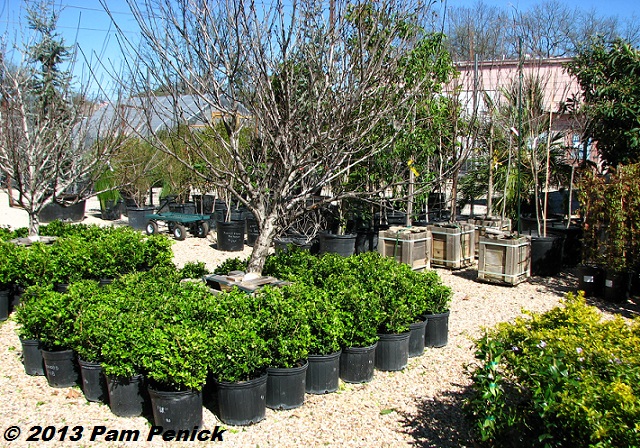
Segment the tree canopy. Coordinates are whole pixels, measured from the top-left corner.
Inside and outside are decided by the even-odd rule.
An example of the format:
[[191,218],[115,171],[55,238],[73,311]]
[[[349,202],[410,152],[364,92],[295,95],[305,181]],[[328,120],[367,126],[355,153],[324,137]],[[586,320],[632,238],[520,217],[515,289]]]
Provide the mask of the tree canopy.
[[640,162],[640,50],[620,38],[607,43],[603,38],[598,38],[582,50],[567,66],[569,72],[577,78],[582,89],[582,112],[589,118],[586,135],[596,141],[599,151],[604,163],[612,166]]

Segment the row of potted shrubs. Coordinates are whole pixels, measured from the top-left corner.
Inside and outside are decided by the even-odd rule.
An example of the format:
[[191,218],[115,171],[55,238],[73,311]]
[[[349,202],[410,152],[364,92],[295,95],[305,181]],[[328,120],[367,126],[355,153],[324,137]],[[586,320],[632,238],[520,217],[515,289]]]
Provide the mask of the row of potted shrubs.
[[[106,286],[94,280],[71,281],[66,293],[56,292],[49,283],[40,282],[27,288],[16,314],[21,340],[38,340],[43,352],[71,350],[82,360],[81,364],[96,363],[112,381],[144,375],[153,390],[194,391],[202,400],[200,392],[206,384],[245,381],[261,375],[268,367],[296,367],[311,354],[325,355],[347,347],[373,345],[381,333],[399,333],[408,331],[410,325],[426,313],[439,313],[448,309],[451,293],[434,272],[414,272],[407,266],[372,252],[346,258],[331,254],[318,257],[303,251],[287,251],[268,258],[264,273],[292,282],[284,287],[264,287],[252,296],[238,290],[215,294],[202,282],[180,282],[184,277],[199,277],[205,273],[203,264],[189,264],[179,271],[170,263],[159,263],[151,269],[122,275]],[[218,267],[217,272],[224,273],[246,267],[246,263],[234,258]],[[54,244],[62,244],[65,237]]]

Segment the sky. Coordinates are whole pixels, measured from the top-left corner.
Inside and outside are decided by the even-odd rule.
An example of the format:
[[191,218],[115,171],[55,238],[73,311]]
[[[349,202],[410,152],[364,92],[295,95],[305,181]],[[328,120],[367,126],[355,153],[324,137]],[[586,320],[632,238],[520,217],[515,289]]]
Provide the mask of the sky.
[[[116,35],[115,29],[99,0],[54,0],[54,5],[60,9],[58,30],[68,44],[77,43],[82,52],[79,58],[79,63],[74,72],[77,78],[89,78],[83,63],[85,57],[91,61],[89,65],[96,67],[95,61],[97,57],[109,66],[120,67],[123,61]],[[640,21],[640,0],[560,0],[568,7],[575,7],[585,10],[595,9],[598,14],[604,16],[618,16],[622,21],[634,15]],[[20,39],[19,30],[27,26],[24,18],[25,0],[6,0],[0,0],[0,35],[4,34],[11,40]],[[130,39],[135,40],[137,36],[137,27],[125,0],[103,0],[113,14],[114,18]],[[483,0],[487,6],[496,6],[502,9],[513,9],[517,11],[526,11],[541,0]],[[446,0],[446,5],[450,7],[463,6],[470,7],[476,4],[476,0]],[[26,0],[29,4],[35,4],[38,0]],[[103,85],[107,76],[101,75]],[[437,0],[439,4],[444,4],[444,0]]]

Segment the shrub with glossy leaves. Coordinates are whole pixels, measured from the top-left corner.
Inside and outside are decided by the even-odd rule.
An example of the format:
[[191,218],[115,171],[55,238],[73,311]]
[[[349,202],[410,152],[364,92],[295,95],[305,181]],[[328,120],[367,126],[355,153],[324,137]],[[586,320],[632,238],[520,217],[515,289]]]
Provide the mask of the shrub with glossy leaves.
[[640,321],[629,323],[620,318],[603,319],[596,309],[586,305],[583,296],[568,294],[564,305],[541,314],[530,313],[529,318],[519,318],[513,323],[503,323],[488,331],[477,342],[479,364],[472,369],[473,394],[466,404],[479,439],[489,446],[499,446],[517,443],[526,446],[589,446],[610,447],[640,446]]

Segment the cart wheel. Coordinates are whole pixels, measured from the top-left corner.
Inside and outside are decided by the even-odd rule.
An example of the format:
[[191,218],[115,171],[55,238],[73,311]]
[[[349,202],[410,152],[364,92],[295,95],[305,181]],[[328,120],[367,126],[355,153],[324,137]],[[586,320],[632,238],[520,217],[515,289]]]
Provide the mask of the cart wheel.
[[197,224],[196,229],[196,233],[197,237],[201,238],[205,238],[208,234],[210,229],[209,228],[209,224],[206,222],[202,222]]
[[175,226],[175,223],[173,222],[168,222],[167,225],[169,232],[169,233],[173,234]]
[[158,225],[156,221],[152,220],[149,220],[146,226],[146,231],[147,235],[151,235],[159,233],[158,232]]
[[173,235],[175,239],[180,241],[185,239],[186,237],[186,231],[185,227],[181,224],[175,224],[173,231]]

